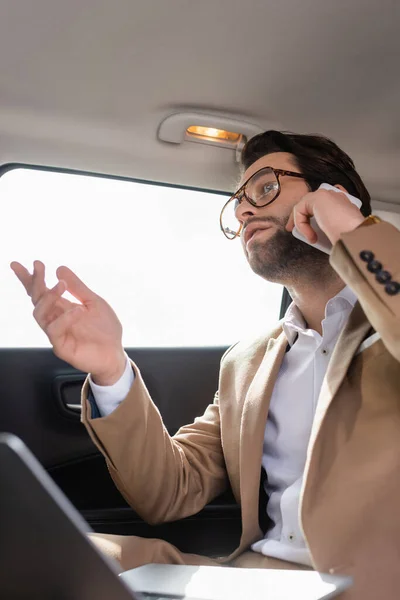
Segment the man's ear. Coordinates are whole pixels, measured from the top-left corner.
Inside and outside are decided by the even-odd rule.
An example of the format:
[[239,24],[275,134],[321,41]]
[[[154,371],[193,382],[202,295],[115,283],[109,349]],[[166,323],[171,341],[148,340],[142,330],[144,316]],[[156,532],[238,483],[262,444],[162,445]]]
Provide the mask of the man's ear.
[[335,184],[335,186],[333,187],[335,187],[346,193],[349,193],[347,189],[346,191],[346,188],[340,184]]

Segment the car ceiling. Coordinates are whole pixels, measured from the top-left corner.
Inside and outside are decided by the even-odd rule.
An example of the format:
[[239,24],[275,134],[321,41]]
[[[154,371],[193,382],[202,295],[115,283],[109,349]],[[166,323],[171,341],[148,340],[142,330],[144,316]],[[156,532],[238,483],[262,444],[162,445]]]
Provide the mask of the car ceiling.
[[41,0],[29,1],[2,0],[0,10],[0,164],[23,163],[61,167],[226,191],[233,189],[239,176],[234,151],[188,142],[173,145],[156,139],[160,122],[171,113],[193,110],[250,121],[263,129],[276,128],[305,133],[322,133],[331,137],[353,157],[379,209],[396,202],[400,212],[400,133],[399,126],[400,2],[384,0],[279,0],[142,0]]

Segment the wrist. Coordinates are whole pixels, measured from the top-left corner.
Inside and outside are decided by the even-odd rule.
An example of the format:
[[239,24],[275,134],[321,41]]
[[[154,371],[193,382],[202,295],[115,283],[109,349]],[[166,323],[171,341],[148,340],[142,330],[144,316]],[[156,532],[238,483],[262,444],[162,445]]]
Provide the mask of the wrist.
[[91,373],[91,377],[94,384],[101,386],[111,386],[118,382],[124,373],[126,366],[127,359],[126,355],[123,351],[118,357],[115,357],[106,369],[99,370]]
[[338,233],[327,237],[330,237],[330,240],[333,245],[340,239],[343,234],[353,231],[362,225],[364,221],[364,217],[360,214],[351,219],[347,221],[345,228],[341,227],[340,233]]
[[340,235],[336,237],[335,241],[332,243],[336,243],[344,233],[348,233],[362,227],[368,226],[380,223],[381,219],[374,215],[370,215],[366,217],[362,216],[356,218],[350,223],[348,223],[348,227],[342,231]]

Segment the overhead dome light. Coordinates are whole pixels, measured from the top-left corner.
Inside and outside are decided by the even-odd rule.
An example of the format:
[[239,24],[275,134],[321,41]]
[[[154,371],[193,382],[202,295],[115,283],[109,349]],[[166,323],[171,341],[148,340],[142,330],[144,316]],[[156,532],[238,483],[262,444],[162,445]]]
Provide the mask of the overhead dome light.
[[233,143],[237,143],[240,139],[242,134],[229,131],[222,129],[194,125],[187,128],[186,133],[190,136],[194,136],[199,137],[206,138],[210,141],[216,141],[221,140]]
[[246,141],[255,135],[263,131],[258,125],[219,114],[209,114],[201,112],[183,112],[170,115],[162,121],[158,130],[158,138],[162,141],[177,144],[181,144],[185,142],[195,142],[210,145],[217,146],[235,151],[236,160],[240,160],[240,152]]

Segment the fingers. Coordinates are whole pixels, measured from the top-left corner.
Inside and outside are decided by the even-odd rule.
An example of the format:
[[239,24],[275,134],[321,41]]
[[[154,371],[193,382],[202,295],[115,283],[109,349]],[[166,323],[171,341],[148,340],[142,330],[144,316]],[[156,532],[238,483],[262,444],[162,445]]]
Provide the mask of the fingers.
[[285,229],[292,232],[295,226],[299,232],[307,238],[310,243],[315,243],[318,239],[317,233],[314,230],[310,224],[310,220],[313,215],[313,206],[308,200],[308,193],[293,209]]
[[32,276],[26,268],[21,264],[15,261],[14,261],[9,265],[17,277],[24,287],[28,295],[31,296]]
[[35,306],[39,302],[40,298],[44,295],[48,288],[46,287],[45,280],[45,268],[44,264],[40,261],[34,261],[34,267],[32,279],[32,284],[31,295],[32,301]]
[[294,218],[295,225],[298,231],[304,235],[310,243],[314,243],[318,240],[318,236],[310,224],[310,214],[305,214],[299,211],[295,211]]
[[66,291],[66,286],[64,281],[59,281],[53,288],[42,295],[33,312],[33,316],[43,330],[54,320],[64,312],[70,309],[74,305],[63,298],[63,304],[60,303],[62,294]]
[[97,297],[95,293],[88,288],[77,276],[74,272],[67,267],[62,266],[57,269],[57,277],[65,281],[68,291],[77,299],[84,304],[88,302],[92,301]]
[[33,275],[31,275],[27,269],[21,264],[17,262],[12,262],[10,266],[24,287],[27,293],[31,298],[34,305],[36,305],[42,296],[47,290],[45,282],[45,265],[40,261],[34,261]]
[[[34,261],[34,268],[33,275],[21,264],[14,261],[10,266],[13,271],[24,287],[26,291],[31,298],[34,305],[36,306],[44,295],[49,291],[45,283],[45,265],[40,261]],[[57,276],[60,281],[65,281],[65,286],[62,292],[59,294],[60,287],[53,288],[53,292],[57,288],[56,295],[60,296],[67,290],[76,298],[84,304],[94,300],[97,296],[82,282],[72,270],[64,266],[57,268]],[[48,302],[52,301],[49,299],[44,306],[48,309]],[[38,315],[42,316],[42,310],[40,310]]]
[[67,335],[71,328],[80,318],[86,310],[83,306],[79,305],[75,305],[69,310],[63,313],[48,325],[46,332],[50,340],[54,347],[57,347],[57,342]]

